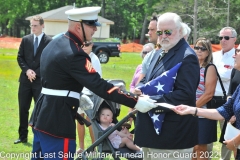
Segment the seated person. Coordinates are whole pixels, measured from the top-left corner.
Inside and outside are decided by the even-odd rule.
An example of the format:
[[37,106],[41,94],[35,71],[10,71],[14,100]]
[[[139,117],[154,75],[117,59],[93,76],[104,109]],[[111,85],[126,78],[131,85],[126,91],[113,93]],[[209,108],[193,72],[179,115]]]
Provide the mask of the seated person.
[[[134,145],[133,140],[133,136],[129,133],[128,129],[124,127],[121,131],[118,131],[116,130],[112,133],[108,137],[111,143],[115,149],[121,148],[127,146],[128,148],[137,152],[141,152],[141,148],[136,145]],[[99,120],[100,124],[99,124],[102,129],[105,130],[110,126],[114,126],[116,124],[112,123],[113,119],[113,114],[111,110],[108,108],[104,107],[100,110],[99,115]]]

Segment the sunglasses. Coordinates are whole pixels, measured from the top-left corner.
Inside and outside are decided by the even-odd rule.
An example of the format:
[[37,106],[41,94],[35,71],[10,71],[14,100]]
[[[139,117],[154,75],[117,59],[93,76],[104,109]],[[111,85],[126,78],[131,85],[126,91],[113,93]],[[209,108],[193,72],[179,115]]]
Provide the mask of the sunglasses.
[[165,35],[170,36],[171,36],[171,35],[173,31],[171,30],[166,30],[162,31],[158,31],[156,32],[157,36],[159,36],[163,35],[163,31]]
[[202,51],[206,51],[208,49],[204,47],[194,46],[194,50],[199,50],[200,49]]
[[234,38],[236,37],[223,36],[219,36],[219,40],[222,40],[224,37],[225,40],[229,40],[230,38]]
[[83,46],[88,47],[92,44],[94,43],[90,41],[86,41],[88,42],[85,42],[85,44],[83,44]]
[[150,52],[151,51],[142,51],[143,54],[146,54]]
[[235,49],[235,55],[239,55],[238,54],[240,51],[240,49]]

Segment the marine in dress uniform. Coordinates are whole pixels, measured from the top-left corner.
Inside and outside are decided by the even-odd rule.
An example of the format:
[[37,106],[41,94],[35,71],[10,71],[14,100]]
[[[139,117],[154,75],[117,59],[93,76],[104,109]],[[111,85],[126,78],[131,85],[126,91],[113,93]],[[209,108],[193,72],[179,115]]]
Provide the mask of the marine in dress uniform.
[[97,21],[97,15],[101,8],[99,7],[84,7],[86,8],[74,9],[64,12],[68,15],[69,23],[69,30],[64,34],[59,36],[50,42],[43,52],[41,59],[41,66],[40,70],[42,77],[41,83],[43,87],[38,101],[34,109],[31,117],[30,124],[33,128],[34,137],[33,148],[32,152],[36,155],[33,159],[37,159],[40,157],[48,158],[43,156],[51,154],[53,159],[63,159],[63,157],[70,159],[73,159],[76,148],[76,144],[75,140],[76,136],[76,127],[75,120],[79,103],[80,92],[81,92],[84,86],[103,98],[109,100],[134,108],[135,108],[141,112],[145,112],[157,106],[147,97],[138,97],[135,95],[125,91],[123,91],[102,79],[92,66],[90,57],[82,49],[83,45],[92,39],[92,36],[97,29],[96,26],[100,25]]

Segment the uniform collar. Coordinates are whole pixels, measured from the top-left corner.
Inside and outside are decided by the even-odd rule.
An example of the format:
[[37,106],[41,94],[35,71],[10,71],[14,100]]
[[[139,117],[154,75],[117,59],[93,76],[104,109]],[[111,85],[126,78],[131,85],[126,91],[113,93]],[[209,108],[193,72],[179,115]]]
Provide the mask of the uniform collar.
[[82,40],[77,37],[76,34],[73,33],[69,31],[68,31],[64,34],[67,36],[71,39],[76,43],[79,45],[77,46],[82,46],[83,44]]

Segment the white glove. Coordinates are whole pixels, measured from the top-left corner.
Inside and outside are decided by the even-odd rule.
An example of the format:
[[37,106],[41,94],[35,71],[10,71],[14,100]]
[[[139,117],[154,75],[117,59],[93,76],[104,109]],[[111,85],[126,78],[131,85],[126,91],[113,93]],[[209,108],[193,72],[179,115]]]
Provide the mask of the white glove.
[[92,109],[94,105],[92,101],[91,100],[87,95],[83,94],[80,98],[80,107],[83,111],[84,110]]
[[145,113],[154,108],[158,106],[153,102],[157,102],[156,101],[151,99],[147,96],[139,96],[137,103],[134,108],[139,111],[143,113]]

